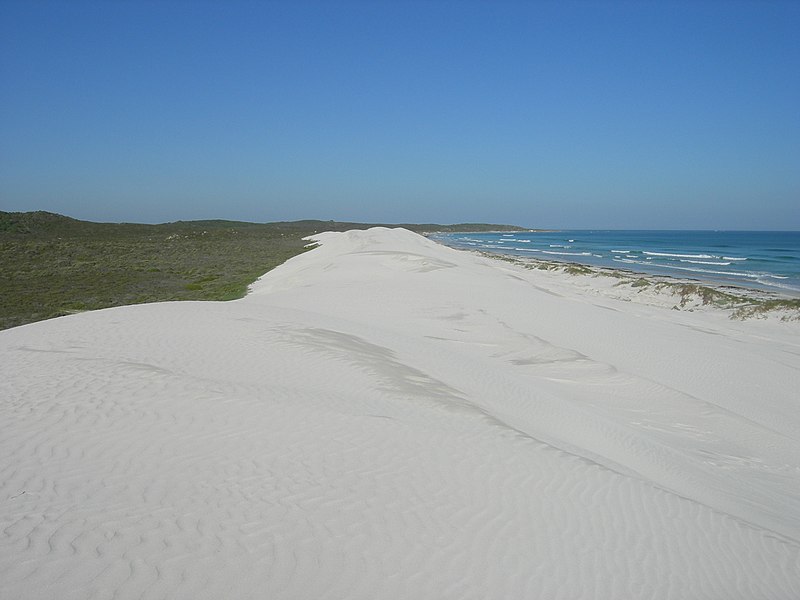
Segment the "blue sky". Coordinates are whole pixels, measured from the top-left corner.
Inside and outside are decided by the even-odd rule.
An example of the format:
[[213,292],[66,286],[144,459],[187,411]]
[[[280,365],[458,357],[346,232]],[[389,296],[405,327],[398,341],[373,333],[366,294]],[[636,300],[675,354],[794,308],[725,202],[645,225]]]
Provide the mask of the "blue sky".
[[442,2],[168,2],[2,1],[0,10],[0,210],[51,210],[88,220],[152,222],[212,218],[270,221],[309,218],[379,222],[509,222],[533,227],[594,228],[800,229],[800,2]]

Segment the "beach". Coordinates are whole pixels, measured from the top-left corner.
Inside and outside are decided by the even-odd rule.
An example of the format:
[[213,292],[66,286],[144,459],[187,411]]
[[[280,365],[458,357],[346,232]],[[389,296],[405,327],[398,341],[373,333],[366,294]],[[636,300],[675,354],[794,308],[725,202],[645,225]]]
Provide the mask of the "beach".
[[99,310],[0,331],[0,597],[25,599],[256,598],[441,599],[445,598],[792,599],[800,595],[800,322],[775,318],[731,319],[728,312],[704,306],[680,306],[591,278],[535,269],[450,248],[401,228],[316,234],[310,241],[319,245],[265,274],[242,300],[227,302],[169,302]]
[[459,249],[470,249],[503,256],[528,260],[578,264],[590,268],[611,269],[624,273],[638,273],[651,277],[690,280],[706,285],[738,288],[784,298],[800,298],[800,231],[608,230],[567,230],[542,231],[534,230],[527,232],[492,232],[434,233],[432,239]]

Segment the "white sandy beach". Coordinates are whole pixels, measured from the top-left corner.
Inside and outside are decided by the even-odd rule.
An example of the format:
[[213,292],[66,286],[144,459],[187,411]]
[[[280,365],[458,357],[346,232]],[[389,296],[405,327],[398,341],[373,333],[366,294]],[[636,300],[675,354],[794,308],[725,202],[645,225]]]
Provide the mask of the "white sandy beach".
[[143,305],[79,314],[0,332],[0,598],[5,599],[513,599],[800,599],[800,324],[765,320],[733,321],[720,311],[678,311],[599,293],[586,279],[533,270],[445,247],[405,230],[376,229],[316,235],[321,245],[262,276],[245,299],[226,303],[190,302]]

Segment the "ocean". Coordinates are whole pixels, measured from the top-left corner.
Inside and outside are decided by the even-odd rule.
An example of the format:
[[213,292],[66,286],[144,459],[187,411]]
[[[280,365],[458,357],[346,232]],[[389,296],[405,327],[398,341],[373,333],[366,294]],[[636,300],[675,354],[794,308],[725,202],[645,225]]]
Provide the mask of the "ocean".
[[436,235],[432,238],[451,247],[546,260],[563,261],[626,270],[640,273],[690,279],[705,283],[729,285],[769,291],[791,296],[800,296],[800,232],[748,231],[674,231],[564,230],[560,231],[505,233],[460,233]]

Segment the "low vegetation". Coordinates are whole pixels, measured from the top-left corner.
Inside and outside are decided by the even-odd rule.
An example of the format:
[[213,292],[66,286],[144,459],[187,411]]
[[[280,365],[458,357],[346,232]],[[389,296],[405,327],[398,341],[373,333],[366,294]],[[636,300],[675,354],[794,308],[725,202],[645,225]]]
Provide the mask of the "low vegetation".
[[[75,312],[129,304],[173,300],[229,300],[242,297],[251,283],[261,275],[294,256],[307,250],[304,237],[322,231],[364,228],[365,224],[324,221],[306,221],[260,224],[219,220],[180,222],[155,225],[86,222],[47,212],[12,213],[0,211],[0,330]],[[444,226],[433,224],[414,225],[404,224],[408,228],[419,232],[496,230],[515,231],[521,228],[500,225],[466,224]]]
[[739,307],[732,313],[732,318],[740,319],[757,318],[764,318],[771,313],[780,315],[781,320],[786,321],[800,321],[800,299],[770,299]]
[[598,277],[610,277],[618,280],[614,285],[619,287],[628,286],[638,295],[645,293],[654,294],[666,299],[674,298],[675,304],[671,307],[677,310],[694,310],[700,307],[712,307],[728,311],[731,319],[743,319],[774,317],[784,321],[800,321],[800,299],[772,297],[769,292],[758,292],[737,288],[724,289],[672,279],[645,277],[625,271],[613,269],[587,266],[573,263],[526,258],[483,252],[483,256],[512,263],[527,269],[564,272],[568,274]]

